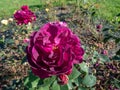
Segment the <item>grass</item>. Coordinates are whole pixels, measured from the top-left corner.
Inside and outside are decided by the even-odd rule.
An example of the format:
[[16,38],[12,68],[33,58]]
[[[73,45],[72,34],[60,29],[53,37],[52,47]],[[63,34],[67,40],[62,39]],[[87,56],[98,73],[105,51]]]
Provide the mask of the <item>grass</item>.
[[99,6],[98,10],[101,17],[105,18],[106,19],[112,20],[114,16],[118,15],[119,13],[120,15],[120,0],[91,0],[93,4],[94,3],[99,5]]
[[15,10],[19,9],[21,5],[30,5],[28,6],[33,5],[40,5],[41,3],[40,2],[42,1],[38,0],[0,0],[0,18],[8,17],[9,16],[13,14]]
[[[1,11],[0,16],[0,18],[8,17],[12,15],[14,12],[16,10],[20,8],[20,6],[25,5],[33,6],[36,5],[36,6],[44,4],[41,2],[44,2],[45,0],[0,0],[0,13]],[[115,1],[111,0],[79,0],[82,1],[86,1],[91,3],[92,4],[98,4],[99,6],[98,10],[100,15],[101,16],[107,19],[110,19],[114,16],[120,13],[120,1],[118,0],[113,0]],[[54,0],[51,2],[57,1],[53,4],[60,5],[59,3],[62,2],[63,4],[67,4],[65,3],[68,2],[68,1],[74,3],[72,2],[76,2],[76,0]],[[51,0],[47,0],[46,1],[50,1]]]

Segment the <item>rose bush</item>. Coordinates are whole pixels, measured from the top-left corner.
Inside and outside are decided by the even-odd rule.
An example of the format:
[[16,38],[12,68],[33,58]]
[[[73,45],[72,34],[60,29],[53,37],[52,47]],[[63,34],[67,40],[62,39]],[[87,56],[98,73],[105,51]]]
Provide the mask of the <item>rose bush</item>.
[[81,46],[79,38],[74,34],[73,33],[68,27],[66,23],[62,22],[51,22],[46,24],[42,27],[41,27],[39,31],[37,31],[33,32],[31,36],[30,35],[30,40],[29,44],[26,49],[28,61],[31,66],[32,70],[33,73],[41,78],[46,78],[54,75],[58,76],[63,74],[68,75],[72,72],[72,68],[74,64],[77,64],[82,62],[82,60],[84,52],[83,48]]
[[36,18],[35,14],[31,11],[27,5],[25,5],[21,7],[21,10],[16,11],[14,15],[14,19],[15,19],[18,25],[27,24],[30,22],[37,20],[36,19]]

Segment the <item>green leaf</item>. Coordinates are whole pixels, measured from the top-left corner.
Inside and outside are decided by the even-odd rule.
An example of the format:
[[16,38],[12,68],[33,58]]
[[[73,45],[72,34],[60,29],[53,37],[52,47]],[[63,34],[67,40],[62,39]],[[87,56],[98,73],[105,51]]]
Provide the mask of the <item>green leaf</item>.
[[113,57],[112,60],[120,60],[120,55],[117,55]]
[[71,82],[75,83],[75,85],[79,86],[79,79],[80,75],[78,78],[74,79],[75,80]]
[[120,49],[115,53],[118,55],[120,55]]
[[24,80],[24,85],[29,88],[33,88],[37,87],[39,82],[40,78],[34,75],[30,72],[28,78],[27,76]]
[[73,88],[72,82],[70,80],[67,85],[69,89],[70,90]]
[[34,90],[49,90],[49,86],[41,86],[36,89]]
[[118,88],[120,88],[120,80],[116,78],[114,78],[114,82],[113,80],[114,85]]
[[77,89],[79,90],[88,90],[88,88],[84,87],[82,87],[82,86]]
[[60,85],[60,90],[69,90],[68,85],[62,85],[61,87]]
[[82,83],[82,81],[83,77],[79,76],[78,79],[77,77],[79,85],[83,84]]
[[110,29],[108,28],[104,28],[103,31],[108,31]]
[[26,86],[27,85],[29,81],[29,77],[25,77],[24,80],[24,85]]
[[21,64],[25,63],[27,61],[27,57],[26,56],[22,58],[22,60]]
[[85,62],[81,62],[83,63],[79,64],[80,66],[80,68],[83,72],[88,73],[88,69],[89,69]]
[[50,86],[55,80],[56,79],[55,76],[54,76],[44,79],[44,86]]
[[94,51],[92,59],[92,62],[95,63],[96,61],[96,60],[100,59],[102,63],[103,62],[109,62],[110,61],[109,57],[103,54],[99,54],[98,52]]
[[0,44],[3,44],[4,42],[4,40],[0,38]]
[[95,90],[95,88],[90,88],[90,90]]
[[2,38],[0,38],[0,48],[3,48],[4,46],[4,39]]
[[13,44],[14,42],[14,40],[12,39],[5,39],[5,43],[9,44]]
[[[83,0],[84,4],[88,2],[88,0]],[[80,0],[78,0],[78,1],[79,1]]]
[[31,84],[34,89],[35,86],[36,88],[40,79],[38,78],[36,79],[35,80],[31,82]]
[[120,15],[120,13],[119,13],[115,16],[119,17]]
[[37,87],[38,81],[39,83],[40,78],[34,75],[33,75],[32,71],[29,76],[29,82],[31,82],[32,87]]
[[28,90],[37,90],[34,88],[28,88]]
[[115,41],[116,45],[117,44],[120,42],[120,38],[116,38]]
[[109,35],[106,35],[103,41],[106,42],[111,38],[113,37]]
[[82,83],[88,87],[91,87],[95,85],[96,83],[96,77],[92,75],[86,75],[83,79]]
[[4,51],[1,51],[0,53],[0,57],[2,57],[4,55]]
[[93,64],[96,63],[99,57],[99,53],[96,51],[94,51],[92,59],[92,62]]
[[52,90],[60,90],[60,85],[56,82],[58,81],[55,81],[52,86]]
[[85,53],[83,58],[85,59],[83,60],[87,60],[89,56],[89,55]]
[[115,83],[115,86],[120,89],[120,83]]
[[78,77],[81,73],[74,67],[73,68],[72,72],[69,76],[69,80],[72,80]]
[[96,51],[94,51],[93,56],[93,58],[95,58],[99,56],[99,53]]
[[40,79],[38,84],[39,86],[44,85],[44,83],[43,79]]
[[97,59],[96,58],[92,58],[92,62],[93,64],[97,62]]
[[108,56],[101,54],[99,54],[99,57],[102,62],[109,62],[110,60]]

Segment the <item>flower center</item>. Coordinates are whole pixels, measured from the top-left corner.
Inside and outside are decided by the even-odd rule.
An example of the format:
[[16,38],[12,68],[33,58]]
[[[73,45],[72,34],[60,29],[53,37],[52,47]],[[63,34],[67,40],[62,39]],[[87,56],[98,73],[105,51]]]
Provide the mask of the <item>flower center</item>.
[[53,46],[52,50],[53,48],[53,51],[58,49],[58,46]]

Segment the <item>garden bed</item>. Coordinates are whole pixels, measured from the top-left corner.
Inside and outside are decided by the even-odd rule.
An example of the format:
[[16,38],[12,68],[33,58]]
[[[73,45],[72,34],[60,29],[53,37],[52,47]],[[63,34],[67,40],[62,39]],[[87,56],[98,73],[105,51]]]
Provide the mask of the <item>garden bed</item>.
[[[97,82],[93,87],[97,90],[109,90],[119,90],[120,88],[120,60],[114,60],[113,56],[114,57],[116,53],[119,49],[117,44],[116,44],[114,40],[110,40],[107,42],[103,42],[104,38],[104,34],[102,30],[104,29],[104,25],[101,31],[97,31],[96,25],[102,23],[100,24],[104,24],[104,22],[94,21],[92,21],[92,19],[86,12],[84,8],[78,9],[80,8],[75,8],[68,6],[64,7],[57,7],[50,9],[50,11],[43,10],[39,11],[35,11],[35,12],[37,19],[35,23],[34,21],[32,26],[31,26],[33,30],[26,28],[26,26],[20,26],[16,25],[15,21],[11,22],[9,22],[6,26],[1,24],[0,27],[0,55],[0,72],[1,70],[0,77],[0,87],[4,90],[24,90],[24,88],[23,81],[24,77],[28,76],[28,70],[30,70],[28,63],[27,61],[26,63],[26,55],[25,51],[26,45],[27,44],[22,41],[26,38],[29,38],[31,32],[37,30],[44,24],[51,21],[58,21],[58,20],[66,22],[68,25],[72,30],[72,31],[78,35],[81,41],[82,46],[85,50],[85,55],[83,60],[89,68],[89,72],[87,73],[91,73],[97,77]],[[75,90],[79,90],[77,85],[74,85]],[[104,50],[108,51],[106,52],[108,53],[104,53]],[[84,89],[87,90],[92,90],[90,89]]]

